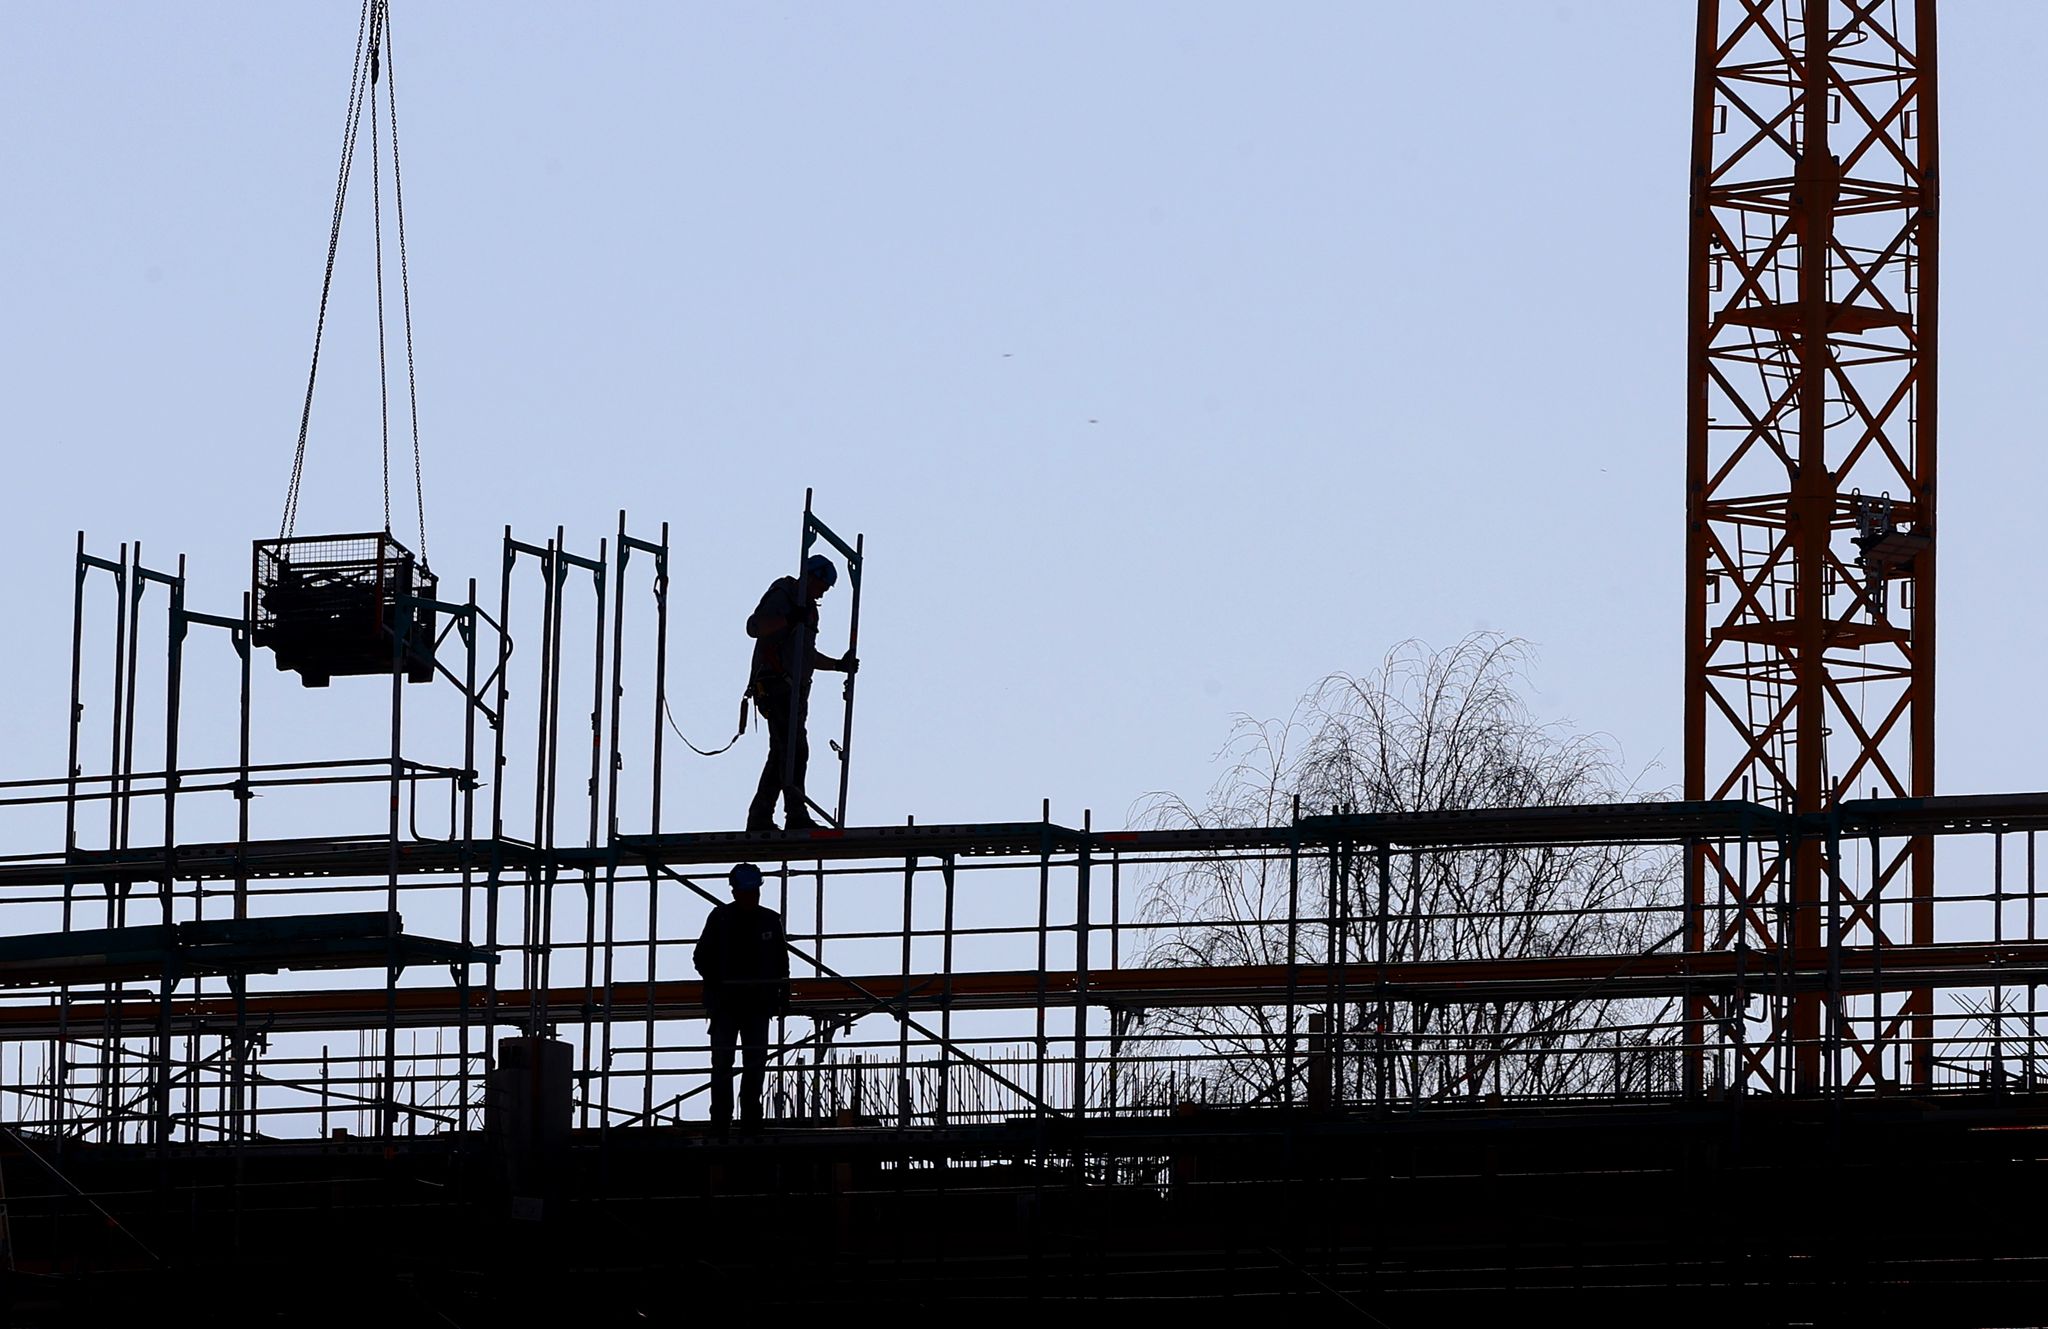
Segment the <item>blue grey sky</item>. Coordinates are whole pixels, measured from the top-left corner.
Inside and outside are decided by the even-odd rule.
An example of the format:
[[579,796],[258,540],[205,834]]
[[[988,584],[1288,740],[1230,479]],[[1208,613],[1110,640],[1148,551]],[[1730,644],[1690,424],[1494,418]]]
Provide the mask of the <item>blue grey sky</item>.
[[[1535,712],[1612,735],[1652,787],[1680,778],[1686,191],[1694,10],[1685,0],[1592,3],[555,5],[398,0],[394,15],[432,562],[445,579],[495,582],[502,526],[592,551],[623,505],[642,534],[670,520],[677,549],[671,705],[698,742],[725,737],[747,661],[741,622],[768,580],[792,564],[803,491],[869,545],[854,821],[994,821],[1053,814],[1117,824],[1148,790],[1201,791],[1236,712],[1277,715],[1326,672],[1368,669],[1405,637],[1445,644],[1482,627],[1531,640]],[[195,608],[235,611],[253,538],[276,532],[304,386],[356,19],[356,4],[13,4],[0,150],[0,384],[14,493],[4,741],[8,776],[61,773],[73,531],[102,553],[139,538],[155,564],[189,554]],[[2048,50],[2048,6],[1974,0],[1943,11],[1941,784],[1949,792],[2036,787],[2048,726],[2030,688],[2048,636],[2038,614],[2044,418],[2039,73]],[[379,525],[365,175],[357,176],[314,426],[301,531]],[[373,684],[307,692],[261,677],[259,758],[376,755],[384,694]],[[761,752],[752,738],[733,757],[671,766],[671,824],[737,827]],[[188,748],[202,758],[233,752],[223,691],[197,682]],[[827,645],[844,629],[844,596],[826,605]]]

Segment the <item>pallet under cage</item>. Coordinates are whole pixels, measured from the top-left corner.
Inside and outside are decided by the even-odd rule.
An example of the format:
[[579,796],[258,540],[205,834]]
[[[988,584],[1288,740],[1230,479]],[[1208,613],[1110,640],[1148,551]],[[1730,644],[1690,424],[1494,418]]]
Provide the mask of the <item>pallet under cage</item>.
[[254,542],[254,645],[272,650],[279,670],[296,671],[306,687],[324,687],[337,675],[390,675],[395,669],[393,630],[405,627],[401,669],[410,683],[430,682],[434,672],[434,613],[424,605],[400,603],[402,597],[433,599],[437,582],[410,551],[386,533],[273,538]]

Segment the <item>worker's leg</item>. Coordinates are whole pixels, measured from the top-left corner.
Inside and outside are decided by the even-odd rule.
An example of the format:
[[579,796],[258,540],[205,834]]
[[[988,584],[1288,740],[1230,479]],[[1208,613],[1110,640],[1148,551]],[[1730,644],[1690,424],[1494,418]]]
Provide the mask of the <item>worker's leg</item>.
[[742,1069],[740,1109],[742,1126],[750,1128],[761,1125],[763,1114],[762,1098],[767,1056],[767,1040],[770,1017],[765,1011],[758,1013],[750,1011],[739,1021],[741,1037]]
[[789,727],[789,689],[787,685],[764,680],[759,689],[759,708],[769,733],[768,752],[754,798],[748,812],[747,829],[751,832],[772,830],[775,804],[783,788],[783,771]]
[[733,1114],[733,1092],[732,1079],[735,1043],[740,1031],[740,1022],[729,1013],[713,1014],[709,1024],[710,1053],[711,1057],[710,1118],[714,1125],[722,1127],[730,1124]]
[[[805,703],[797,715],[795,727],[785,738],[785,742],[793,745],[795,756],[792,781],[785,793],[785,819],[788,824],[810,823],[811,819],[806,800],[805,785],[809,751],[807,736],[807,695]],[[787,710],[787,694],[785,690],[783,705]]]

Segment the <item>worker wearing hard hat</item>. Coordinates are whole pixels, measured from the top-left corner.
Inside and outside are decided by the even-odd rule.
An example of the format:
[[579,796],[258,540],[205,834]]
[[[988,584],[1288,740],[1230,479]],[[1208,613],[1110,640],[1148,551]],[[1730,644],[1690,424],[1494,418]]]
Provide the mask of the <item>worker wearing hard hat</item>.
[[802,578],[782,577],[771,585],[746,623],[747,634],[755,640],[749,692],[769,728],[769,750],[747,821],[748,834],[774,831],[773,813],[778,794],[784,802],[786,830],[797,831],[815,829],[804,790],[808,748],[805,726],[813,670],[854,673],[859,663],[850,651],[845,657],[828,657],[816,651],[817,603],[837,582],[837,569],[825,555],[812,555],[804,561]]
[[734,901],[714,907],[695,946],[694,964],[702,978],[711,1052],[710,1116],[714,1132],[723,1135],[729,1130],[734,1111],[732,1077],[736,1041],[742,1056],[740,1116],[743,1131],[758,1131],[762,1123],[762,1091],[766,1065],[769,1021],[786,1010],[789,991],[788,952],[781,915],[759,904],[763,875],[754,863],[739,863],[728,873]]

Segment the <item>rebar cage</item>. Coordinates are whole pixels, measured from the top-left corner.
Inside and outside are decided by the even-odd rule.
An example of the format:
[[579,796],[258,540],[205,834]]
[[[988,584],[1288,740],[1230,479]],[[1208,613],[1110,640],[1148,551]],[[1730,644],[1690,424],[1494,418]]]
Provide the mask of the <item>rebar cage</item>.
[[326,687],[334,675],[389,675],[401,669],[410,683],[430,682],[434,673],[434,612],[420,601],[434,598],[437,581],[412,552],[386,532],[281,538],[255,541],[253,553],[253,644],[273,650],[278,670],[298,672],[306,687]]

